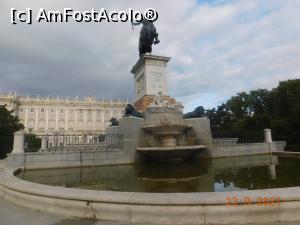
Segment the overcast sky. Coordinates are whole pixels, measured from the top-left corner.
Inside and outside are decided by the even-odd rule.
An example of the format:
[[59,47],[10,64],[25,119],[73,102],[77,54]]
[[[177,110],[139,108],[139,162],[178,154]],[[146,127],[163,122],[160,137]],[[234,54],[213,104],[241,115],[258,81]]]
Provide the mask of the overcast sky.
[[40,23],[11,25],[10,20],[10,8],[20,9],[31,8],[35,12],[42,7],[48,10],[61,10],[65,7],[81,11],[85,10],[105,8],[109,10],[126,10],[130,8],[141,10],[151,7],[158,11],[159,19],[155,23],[161,42],[153,48],[153,53],[171,57],[168,74],[169,94],[185,104],[185,110],[190,110],[199,105],[210,107],[216,106],[238,92],[261,88],[271,88],[276,86],[279,81],[300,77],[300,0],[161,0],[144,1],[140,0],[111,0],[107,1],[95,0],[78,1],[74,0],[0,0],[1,39],[0,46],[0,93],[14,91],[24,95],[28,93],[41,96],[56,95],[73,97],[77,95],[83,97],[90,93],[98,98],[134,99],[134,88],[133,75],[129,72],[138,58],[138,43],[140,27],[132,31],[130,23]]

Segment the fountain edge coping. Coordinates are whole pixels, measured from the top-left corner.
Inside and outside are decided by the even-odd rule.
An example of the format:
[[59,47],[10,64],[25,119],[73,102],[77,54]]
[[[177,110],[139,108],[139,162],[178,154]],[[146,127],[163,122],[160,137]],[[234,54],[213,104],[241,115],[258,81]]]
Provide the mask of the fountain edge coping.
[[87,190],[71,188],[58,187],[34,183],[17,178],[14,174],[23,169],[21,168],[9,168],[8,167],[0,171],[0,185],[3,188],[26,194],[54,198],[80,201],[91,202],[100,202],[120,204],[152,205],[226,205],[226,197],[238,197],[238,203],[243,205],[244,198],[248,197],[251,198],[253,203],[256,203],[258,197],[280,197],[280,202],[295,201],[300,201],[300,186],[293,187],[269,189],[253,190],[240,191],[220,192],[183,193],[155,193],[133,192],[103,191]]

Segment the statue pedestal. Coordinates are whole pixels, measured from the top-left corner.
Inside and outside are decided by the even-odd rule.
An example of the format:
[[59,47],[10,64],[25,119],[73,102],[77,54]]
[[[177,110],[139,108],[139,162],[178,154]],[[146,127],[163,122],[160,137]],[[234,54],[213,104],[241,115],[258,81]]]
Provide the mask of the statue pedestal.
[[[152,103],[155,97],[155,95],[145,95],[139,99],[135,101],[134,105],[137,110],[141,112],[144,112],[146,109],[148,105]],[[162,96],[162,100],[163,99],[171,103],[172,104],[176,104],[176,100],[175,99],[165,95],[166,96]]]
[[133,67],[131,71],[134,75],[135,85],[135,101],[134,105],[138,111],[144,111],[148,105],[152,102],[155,96],[160,92],[161,92],[163,98],[170,101],[171,103],[175,103],[175,99],[173,99],[168,96],[167,83],[167,64],[170,59],[170,57],[159,56],[150,54],[144,54],[137,62]]

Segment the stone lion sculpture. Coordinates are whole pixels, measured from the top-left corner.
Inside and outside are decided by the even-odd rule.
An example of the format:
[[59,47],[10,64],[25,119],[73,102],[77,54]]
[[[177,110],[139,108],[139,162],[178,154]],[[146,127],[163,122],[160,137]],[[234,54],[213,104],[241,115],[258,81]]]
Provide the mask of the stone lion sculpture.
[[110,119],[111,125],[109,126],[118,126],[119,125],[119,121],[115,118],[114,117]]
[[203,107],[202,106],[198,106],[194,111],[184,114],[183,117],[185,119],[194,118],[198,118],[204,116],[205,111]]
[[124,118],[125,117],[129,117],[133,116],[134,117],[143,118],[143,114],[137,111],[133,104],[127,104],[125,108]]

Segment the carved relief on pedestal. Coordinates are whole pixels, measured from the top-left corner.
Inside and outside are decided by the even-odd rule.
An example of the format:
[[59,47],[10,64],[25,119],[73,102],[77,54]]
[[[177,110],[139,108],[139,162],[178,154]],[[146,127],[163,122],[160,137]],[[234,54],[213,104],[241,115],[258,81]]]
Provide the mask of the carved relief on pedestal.
[[159,91],[158,95],[155,96],[152,103],[150,104],[149,104],[148,108],[151,107],[157,107],[162,108],[160,107],[176,108],[176,105],[173,104],[168,101],[163,99],[162,97],[162,93],[160,92]]
[[151,81],[152,85],[151,86],[153,90],[157,92],[162,91],[162,76],[163,76],[162,72],[156,71],[152,71],[151,74]]

